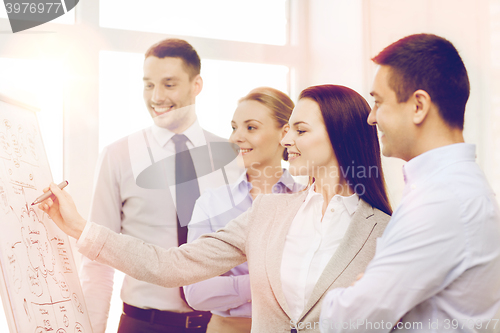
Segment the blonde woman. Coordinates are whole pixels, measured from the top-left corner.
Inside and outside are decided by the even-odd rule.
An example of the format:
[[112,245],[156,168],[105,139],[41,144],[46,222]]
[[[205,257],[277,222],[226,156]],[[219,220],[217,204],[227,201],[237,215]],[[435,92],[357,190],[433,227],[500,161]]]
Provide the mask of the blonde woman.
[[[253,90],[239,101],[231,122],[232,132],[229,141],[238,145],[246,170],[236,183],[206,192],[197,200],[193,213],[193,221],[201,221],[189,224],[188,242],[192,242],[204,234],[214,232],[249,209],[258,194],[279,193],[293,193],[302,188],[281,165],[281,159],[287,160],[287,152],[280,143],[286,133],[287,126],[294,104],[286,94],[273,88],[261,87]],[[243,333],[251,331],[251,301],[250,280],[247,263],[243,263],[220,276],[184,287],[186,299],[195,310],[212,311],[212,317],[207,329],[208,333]]]

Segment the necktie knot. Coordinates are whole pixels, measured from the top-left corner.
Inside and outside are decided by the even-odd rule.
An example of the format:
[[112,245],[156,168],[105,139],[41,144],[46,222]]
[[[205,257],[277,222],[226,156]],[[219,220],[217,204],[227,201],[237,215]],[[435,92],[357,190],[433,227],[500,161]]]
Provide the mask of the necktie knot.
[[188,140],[188,138],[183,134],[175,134],[172,138],[173,143],[174,141],[176,153],[177,152],[180,152],[188,149],[186,144]]

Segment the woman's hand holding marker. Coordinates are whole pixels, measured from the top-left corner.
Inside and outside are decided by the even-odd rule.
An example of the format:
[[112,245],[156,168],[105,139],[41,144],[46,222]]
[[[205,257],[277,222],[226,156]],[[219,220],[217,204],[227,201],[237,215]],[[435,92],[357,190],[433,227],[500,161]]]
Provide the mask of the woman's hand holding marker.
[[49,188],[42,189],[44,193],[50,190],[56,198],[55,199],[49,198],[41,202],[38,206],[41,210],[48,214],[60,229],[68,235],[77,239],[79,238],[84,229],[87,222],[78,212],[71,196],[65,191],[60,189],[55,183],[51,183]]

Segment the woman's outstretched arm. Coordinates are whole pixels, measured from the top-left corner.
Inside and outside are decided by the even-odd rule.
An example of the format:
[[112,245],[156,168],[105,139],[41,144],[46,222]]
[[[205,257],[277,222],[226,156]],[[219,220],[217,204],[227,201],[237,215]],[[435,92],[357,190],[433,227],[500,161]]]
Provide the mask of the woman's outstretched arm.
[[[185,244],[178,248],[164,249],[160,247],[148,244],[136,238],[119,234],[99,225],[86,221],[78,213],[71,197],[68,193],[58,188],[55,184],[51,184],[50,189],[56,197],[53,201],[50,197],[39,205],[65,233],[78,239],[79,251],[91,259],[111,266],[137,279],[167,287],[175,287],[194,283],[211,277],[217,276],[246,261],[245,247],[248,228],[252,209],[231,222],[224,228],[215,233],[206,235],[201,237],[193,243]],[[87,229],[82,238],[82,231]]]

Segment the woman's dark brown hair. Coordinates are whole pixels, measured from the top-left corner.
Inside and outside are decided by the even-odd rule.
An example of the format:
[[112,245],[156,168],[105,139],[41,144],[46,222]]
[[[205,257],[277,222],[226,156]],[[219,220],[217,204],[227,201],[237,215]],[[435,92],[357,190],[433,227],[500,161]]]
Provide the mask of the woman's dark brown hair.
[[370,108],[365,99],[352,89],[343,86],[333,85],[321,85],[307,88],[301,92],[299,99],[307,98],[316,102],[319,106],[340,170],[339,175],[363,200],[382,211],[390,215],[392,211],[387,195],[385,182],[381,165],[381,153],[376,128],[366,123]]

